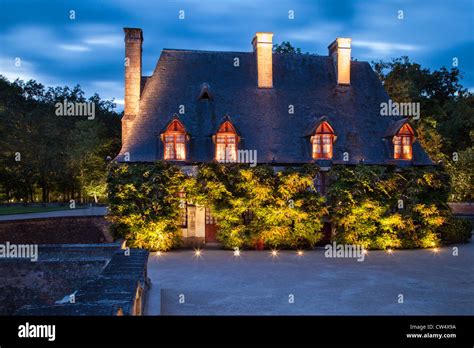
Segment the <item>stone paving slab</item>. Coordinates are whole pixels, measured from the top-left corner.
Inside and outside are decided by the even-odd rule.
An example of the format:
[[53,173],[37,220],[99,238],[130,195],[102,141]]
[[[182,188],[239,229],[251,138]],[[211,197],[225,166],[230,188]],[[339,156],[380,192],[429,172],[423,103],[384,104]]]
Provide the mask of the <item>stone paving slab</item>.
[[[266,251],[242,251],[241,257],[236,258],[231,251],[217,250],[203,250],[202,257],[196,258],[191,250],[182,250],[165,253],[159,258],[155,253],[149,256],[148,273],[153,285],[149,294],[147,314],[182,315],[474,315],[474,243],[458,245],[459,256],[452,256],[452,246],[441,248],[437,254],[431,250],[396,250],[391,255],[382,251],[370,251],[362,263],[355,259],[325,258],[323,248],[305,252],[300,258],[294,251],[281,251],[275,259]],[[398,303],[400,293],[405,303]],[[184,295],[184,303],[180,303],[180,295]],[[295,302],[289,302],[292,294]]]

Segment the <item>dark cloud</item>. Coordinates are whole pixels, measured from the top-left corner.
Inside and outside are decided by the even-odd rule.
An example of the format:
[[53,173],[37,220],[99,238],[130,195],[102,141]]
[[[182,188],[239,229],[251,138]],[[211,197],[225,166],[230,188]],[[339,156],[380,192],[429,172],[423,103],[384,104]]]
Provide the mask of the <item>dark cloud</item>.
[[[123,26],[143,27],[145,37],[143,66],[145,75],[152,72],[162,48],[177,48],[217,50],[249,51],[251,38],[256,31],[274,31],[276,43],[289,40],[304,51],[326,54],[327,46],[337,36],[348,36],[354,39],[353,57],[358,59],[370,61],[408,55],[415,61],[434,69],[449,65],[453,58],[458,56],[466,87],[474,88],[473,59],[473,2],[469,0],[450,2],[436,0],[428,2],[375,1],[325,1],[241,0],[135,1],[113,0],[98,1],[26,0],[2,0],[0,11],[0,73],[9,77],[33,78],[45,84],[81,84],[88,93],[98,92],[102,97],[122,99],[123,67]],[[185,20],[178,20],[179,10],[185,10]],[[22,58],[22,67],[14,66],[16,57]],[[294,11],[295,20],[288,20],[288,11]],[[70,20],[68,13],[75,10],[76,20]],[[400,9],[404,15],[403,21],[396,18]]]

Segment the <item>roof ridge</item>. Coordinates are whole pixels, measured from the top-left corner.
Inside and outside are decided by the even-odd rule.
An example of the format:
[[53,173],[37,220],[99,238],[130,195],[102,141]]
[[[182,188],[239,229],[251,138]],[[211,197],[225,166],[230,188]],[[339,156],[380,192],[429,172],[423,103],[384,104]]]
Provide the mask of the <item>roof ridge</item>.
[[207,53],[249,53],[249,54],[254,52],[246,51],[224,51],[210,50],[206,50],[186,49],[179,49],[167,48],[163,48],[162,51],[182,52],[188,52]]

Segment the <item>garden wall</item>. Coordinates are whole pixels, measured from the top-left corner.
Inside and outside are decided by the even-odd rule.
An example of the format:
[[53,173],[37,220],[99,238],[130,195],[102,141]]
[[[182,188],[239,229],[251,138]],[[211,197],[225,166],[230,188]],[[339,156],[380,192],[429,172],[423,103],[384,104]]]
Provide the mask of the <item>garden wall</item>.
[[103,217],[62,217],[58,218],[52,218],[6,221],[0,221],[0,243],[10,242],[11,243],[36,244],[91,244],[112,242],[113,240],[108,231],[109,222]]

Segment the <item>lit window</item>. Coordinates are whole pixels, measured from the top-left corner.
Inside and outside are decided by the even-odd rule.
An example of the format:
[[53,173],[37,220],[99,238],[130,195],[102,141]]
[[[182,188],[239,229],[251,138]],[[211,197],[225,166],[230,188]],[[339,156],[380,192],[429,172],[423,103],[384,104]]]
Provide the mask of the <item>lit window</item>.
[[166,131],[163,135],[164,149],[164,160],[186,160],[186,134],[183,126],[178,120],[174,120],[168,127]]
[[315,133],[311,138],[312,146],[312,159],[331,159],[333,154],[333,145],[334,133],[332,128],[327,122],[323,122],[317,129]]
[[412,160],[412,146],[414,135],[413,129],[406,123],[398,132],[393,138],[394,150],[394,158],[397,159]]
[[217,162],[232,163],[236,162],[237,158],[237,147],[238,137],[234,128],[229,121],[225,121],[227,122],[223,123],[216,135],[216,158]]

